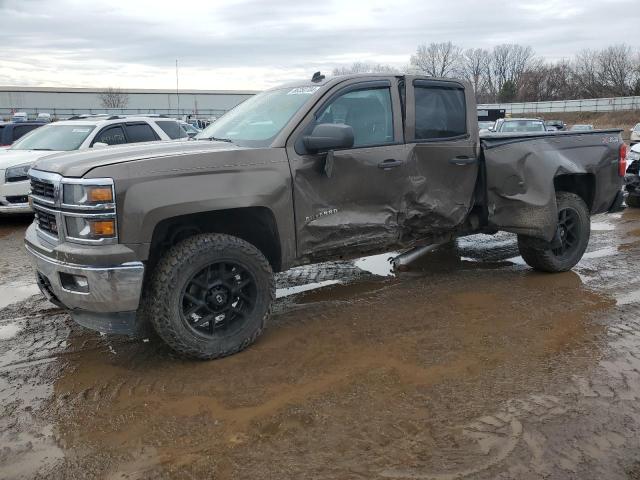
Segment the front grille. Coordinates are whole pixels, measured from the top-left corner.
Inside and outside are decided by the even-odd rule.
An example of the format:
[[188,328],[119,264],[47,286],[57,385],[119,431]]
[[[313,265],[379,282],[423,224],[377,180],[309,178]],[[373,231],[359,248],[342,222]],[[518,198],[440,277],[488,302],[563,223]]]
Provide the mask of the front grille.
[[39,209],[35,209],[35,219],[39,229],[48,233],[55,236],[58,236],[58,227],[55,215],[46,212]]
[[31,177],[31,188],[32,194],[41,197],[53,199],[54,197],[54,185],[51,183],[38,180]]

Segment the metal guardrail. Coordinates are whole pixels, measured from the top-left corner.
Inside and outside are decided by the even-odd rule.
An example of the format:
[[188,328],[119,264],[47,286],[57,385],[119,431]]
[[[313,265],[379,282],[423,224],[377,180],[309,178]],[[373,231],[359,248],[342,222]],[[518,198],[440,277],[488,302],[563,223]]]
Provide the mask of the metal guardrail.
[[505,109],[508,114],[526,114],[564,112],[601,112],[624,111],[640,110],[640,96],[634,96],[630,97],[622,97],[574,100],[535,102],[503,103],[493,104],[479,104],[477,109]]
[[35,119],[39,113],[49,113],[53,117],[60,120],[66,118],[76,115],[87,114],[133,115],[144,115],[148,114],[161,115],[177,118],[189,115],[195,119],[208,119],[213,117],[217,118],[224,114],[228,110],[218,109],[199,109],[197,113],[186,109],[136,109],[132,108],[116,109],[94,108],[53,108],[40,107],[36,108],[27,108],[16,110],[4,109],[0,109],[0,120],[4,118],[9,119],[15,111],[26,112],[30,118]]

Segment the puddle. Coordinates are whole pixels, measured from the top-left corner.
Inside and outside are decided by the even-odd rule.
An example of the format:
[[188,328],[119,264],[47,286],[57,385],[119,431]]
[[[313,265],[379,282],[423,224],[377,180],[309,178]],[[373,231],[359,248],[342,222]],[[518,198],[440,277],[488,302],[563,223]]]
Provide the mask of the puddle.
[[4,325],[0,325],[0,340],[8,340],[15,337],[19,332],[22,328],[21,326],[15,323]]
[[618,295],[616,297],[616,301],[618,305],[626,305],[631,304],[640,303],[640,290],[636,290],[629,293]]
[[276,298],[281,298],[311,290],[317,289],[331,285],[341,284],[342,282],[338,280],[325,280],[327,281],[317,282],[301,285],[291,287],[281,288],[276,290]]
[[615,228],[615,226],[611,224],[604,222],[592,222],[591,225],[591,230],[594,231],[613,231]]
[[618,248],[611,246],[589,252],[587,252],[583,255],[583,259],[593,259],[605,257],[615,255],[618,253]]
[[0,290],[0,308],[3,308],[9,305],[25,299],[31,296],[38,294],[40,291],[36,284],[23,284],[9,283],[2,286]]
[[365,257],[359,259],[354,262],[355,266],[374,275],[386,277],[391,276],[395,276],[392,263],[389,260],[399,255],[399,252],[387,252],[387,253]]

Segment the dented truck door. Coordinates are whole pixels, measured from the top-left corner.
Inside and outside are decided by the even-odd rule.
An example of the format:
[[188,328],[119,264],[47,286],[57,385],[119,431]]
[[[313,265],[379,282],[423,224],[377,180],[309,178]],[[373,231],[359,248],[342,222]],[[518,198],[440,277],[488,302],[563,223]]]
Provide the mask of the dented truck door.
[[[403,142],[402,121],[399,95],[396,77],[378,77],[352,79],[338,84],[329,90],[310,111],[290,137],[287,146],[293,181],[293,191],[298,253],[302,258],[319,259],[332,255],[351,255],[397,244],[399,236],[399,220],[403,215],[403,199],[410,187],[407,166],[408,152]],[[325,123],[344,124],[353,127],[354,143],[352,148],[316,153],[306,152],[303,138],[311,132],[316,125]]]
[[415,242],[454,231],[462,226],[474,203],[474,194],[478,173],[478,134],[476,121],[476,106],[472,87],[463,82],[435,79],[418,79],[408,75],[405,79],[406,89],[406,122],[405,126],[409,175],[411,188],[404,199],[404,217],[401,221],[403,240]]

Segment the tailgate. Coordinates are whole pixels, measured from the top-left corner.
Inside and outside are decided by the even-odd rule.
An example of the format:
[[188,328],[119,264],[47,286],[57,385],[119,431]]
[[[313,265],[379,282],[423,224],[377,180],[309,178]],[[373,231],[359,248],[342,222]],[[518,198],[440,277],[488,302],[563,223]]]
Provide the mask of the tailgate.
[[[497,229],[535,237],[550,241],[555,233],[557,221],[557,210],[555,198],[556,185],[575,185],[594,214],[608,210],[621,186],[622,180],[618,175],[619,148],[622,143],[621,130],[578,132],[560,132],[551,134],[507,136],[493,135],[482,138],[483,155],[486,172],[486,200],[489,226]],[[569,189],[565,186],[557,189]]]

